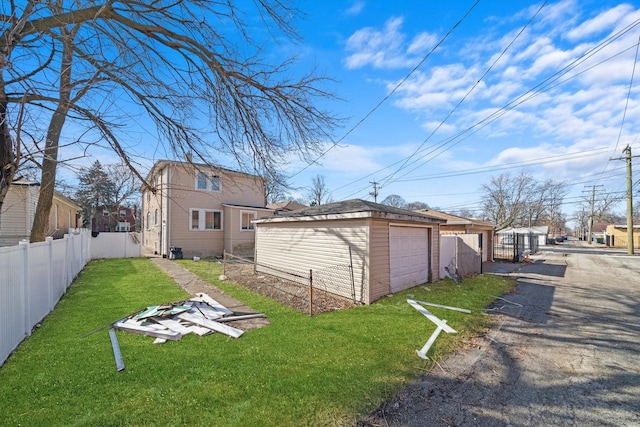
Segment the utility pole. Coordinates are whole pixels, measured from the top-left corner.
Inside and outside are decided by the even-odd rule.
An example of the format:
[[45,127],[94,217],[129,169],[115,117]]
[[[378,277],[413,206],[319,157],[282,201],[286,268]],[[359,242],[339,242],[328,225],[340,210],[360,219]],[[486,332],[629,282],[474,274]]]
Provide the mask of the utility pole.
[[633,218],[632,175],[632,161],[631,148],[628,144],[624,151],[622,152],[626,153],[627,179],[627,228],[628,254],[633,256],[634,252],[634,238]]
[[592,186],[592,193],[590,207],[591,212],[588,221],[588,244],[591,245],[592,243],[592,236],[594,212],[595,196],[595,186],[596,185]]
[[378,189],[379,182],[373,181],[369,183],[373,185],[373,191],[368,194],[372,195],[374,198],[374,202],[377,203]]
[[627,182],[627,247],[629,256],[634,254],[634,239],[633,217],[632,176],[632,157],[640,157],[640,156],[632,156],[630,144],[622,152],[627,155],[623,158],[617,158],[612,160],[626,160]]

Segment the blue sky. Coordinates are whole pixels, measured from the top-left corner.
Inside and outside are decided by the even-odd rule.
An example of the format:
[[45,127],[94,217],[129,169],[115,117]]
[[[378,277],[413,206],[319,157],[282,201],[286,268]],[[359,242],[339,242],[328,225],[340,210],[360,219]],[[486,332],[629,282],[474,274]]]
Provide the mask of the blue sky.
[[[565,213],[574,212],[586,186],[601,185],[608,191],[624,191],[624,161],[608,161],[612,157],[620,157],[627,143],[640,155],[638,94],[640,86],[640,66],[633,75],[639,34],[640,4],[602,1],[555,1],[546,3],[523,1],[480,1],[454,29],[475,1],[313,2],[301,4],[308,16],[299,27],[304,38],[301,53],[306,61],[339,80],[332,90],[345,101],[332,103],[333,110],[350,119],[337,140],[356,127],[316,165],[304,169],[303,163],[292,161],[287,169],[297,186],[308,186],[313,176],[323,174],[335,200],[357,197],[370,198],[371,180],[381,183],[378,200],[396,193],[408,201],[422,201],[442,209],[479,208],[479,187],[499,173],[526,171],[541,181],[549,178],[565,181],[571,186]],[[372,113],[377,104],[391,93],[390,97]],[[630,24],[631,28],[624,34],[617,34]]]
[[[640,155],[640,67],[634,70],[640,33],[640,2],[569,0],[547,2],[479,0],[426,1],[355,1],[300,1],[305,17],[294,22],[303,39],[299,44],[272,45],[271,56],[299,55],[299,73],[313,67],[336,80],[328,88],[341,99],[327,103],[326,107],[347,120],[336,133],[337,145],[310,167],[294,156],[282,167],[298,190],[293,196],[304,197],[314,175],[323,175],[334,200],[357,198],[371,199],[372,181],[380,183],[378,202],[393,193],[409,201],[421,201],[448,211],[464,208],[476,211],[480,206],[480,186],[499,174],[527,172],[540,181],[550,178],[568,183],[570,191],[564,210],[568,216],[576,210],[585,190],[596,184],[607,191],[625,191],[624,162],[608,160],[620,156],[628,143]],[[168,155],[150,135],[136,149],[149,164]],[[94,155],[106,164],[110,159]],[[615,209],[624,213],[624,203]]]

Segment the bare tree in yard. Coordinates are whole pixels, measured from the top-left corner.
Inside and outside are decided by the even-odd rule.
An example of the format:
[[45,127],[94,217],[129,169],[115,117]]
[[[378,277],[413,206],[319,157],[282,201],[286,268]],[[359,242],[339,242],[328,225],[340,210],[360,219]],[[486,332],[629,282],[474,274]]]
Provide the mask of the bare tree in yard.
[[400,196],[395,194],[391,194],[381,201],[381,204],[399,208],[405,208],[407,204],[406,200]]
[[431,207],[426,203],[418,201],[414,201],[416,202],[408,202],[404,208],[404,209],[411,210],[420,210],[431,209]]
[[492,177],[489,184],[485,184],[481,188],[484,198],[484,203],[483,208],[487,217],[497,226],[496,229],[499,230],[512,226],[519,219],[526,215],[528,204],[535,182],[531,176],[525,173],[522,173],[514,177],[507,173],[496,177]]
[[266,178],[265,187],[265,194],[266,204],[269,204],[283,201],[289,198],[289,191],[293,188],[287,181],[286,177],[282,172],[274,171],[271,175]]
[[327,203],[331,203],[331,194],[328,189],[326,185],[324,176],[320,175],[316,175],[312,180],[312,184],[308,192],[309,204],[312,206],[318,206]]
[[[16,170],[14,142],[20,109],[11,107],[23,104],[33,119],[31,133],[44,135],[44,145],[30,148],[42,165],[41,190],[31,236],[32,241],[44,240],[56,177],[61,143],[72,143],[89,152],[96,142],[106,143],[144,184],[129,133],[136,122],[151,121],[165,150],[179,159],[192,152],[194,163],[216,164],[215,159],[222,154],[232,156],[240,169],[270,176],[288,153],[293,152],[308,160],[319,151],[337,124],[336,118],[315,106],[317,100],[333,96],[321,87],[329,80],[313,73],[291,78],[292,57],[272,64],[263,57],[262,47],[270,42],[251,36],[268,34],[275,43],[282,37],[296,42],[297,36],[292,23],[301,14],[285,0],[260,0],[244,3],[191,0],[160,0],[152,2],[29,0],[22,3],[4,2],[0,10],[0,159],[1,166],[0,201]],[[65,124],[72,121],[83,137],[62,135]],[[257,16],[262,27],[253,32]]]

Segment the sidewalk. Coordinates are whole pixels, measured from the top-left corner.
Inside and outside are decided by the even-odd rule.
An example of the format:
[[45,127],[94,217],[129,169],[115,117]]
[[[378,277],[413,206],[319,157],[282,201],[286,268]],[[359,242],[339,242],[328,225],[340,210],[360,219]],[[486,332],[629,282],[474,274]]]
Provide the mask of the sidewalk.
[[[238,301],[211,284],[201,279],[175,262],[166,258],[150,256],[149,259],[188,293],[193,296],[199,292],[203,292],[233,312],[239,314],[251,314],[256,313],[256,311]],[[229,322],[229,324],[240,329],[245,330],[256,329],[270,324],[269,318],[256,318],[232,322]]]

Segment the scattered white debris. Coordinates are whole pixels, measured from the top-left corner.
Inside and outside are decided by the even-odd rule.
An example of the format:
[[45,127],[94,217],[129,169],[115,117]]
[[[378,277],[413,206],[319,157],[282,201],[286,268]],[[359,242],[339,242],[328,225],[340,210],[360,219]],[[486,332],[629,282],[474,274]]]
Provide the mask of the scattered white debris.
[[235,313],[204,293],[197,293],[195,297],[187,300],[149,307],[141,311],[111,323],[110,335],[118,372],[124,370],[124,365],[115,334],[114,329],[149,336],[156,337],[152,344],[163,344],[170,340],[175,341],[180,340],[183,336],[192,333],[202,337],[216,332],[225,334],[234,338],[240,338],[244,331],[224,323],[266,316],[261,313]]
[[457,333],[457,331],[452,328],[447,324],[447,320],[441,319],[434,315],[421,305],[428,305],[451,310],[460,311],[466,313],[470,313],[470,310],[421,301],[412,300],[407,298],[407,302],[418,311],[434,323],[437,327],[425,344],[420,350],[415,350],[418,356],[423,359],[428,359],[427,354],[428,351],[442,331],[449,333]]

